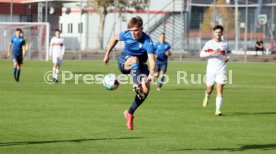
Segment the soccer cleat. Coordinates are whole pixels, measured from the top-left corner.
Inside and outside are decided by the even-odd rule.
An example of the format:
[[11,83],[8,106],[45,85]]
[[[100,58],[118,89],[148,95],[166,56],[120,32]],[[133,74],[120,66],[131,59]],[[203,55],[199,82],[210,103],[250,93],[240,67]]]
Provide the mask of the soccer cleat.
[[133,90],[136,94],[139,99],[141,100],[145,98],[145,95],[142,91],[142,87],[136,84],[133,85]]
[[203,107],[207,107],[208,103],[208,98],[209,100],[208,96],[205,96],[204,100],[203,101],[203,105],[202,103]]
[[15,78],[14,81],[16,82],[20,82],[18,81],[20,80]]
[[218,116],[222,116],[222,112],[220,110],[216,110],[215,115]]
[[59,81],[55,78],[54,77],[52,82],[54,83],[57,83]]
[[157,91],[161,91],[161,88],[159,87],[157,87]]
[[128,113],[128,110],[125,110],[124,113],[125,117],[127,121],[127,126],[129,130],[133,130],[133,126],[134,128],[133,123],[134,116],[133,115]]

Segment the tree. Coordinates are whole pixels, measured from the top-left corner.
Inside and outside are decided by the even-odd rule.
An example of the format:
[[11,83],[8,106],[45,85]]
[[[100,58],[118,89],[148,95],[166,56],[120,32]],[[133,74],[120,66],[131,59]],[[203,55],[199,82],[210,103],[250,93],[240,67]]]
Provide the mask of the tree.
[[[232,31],[234,28],[234,11],[232,8],[228,7],[216,7],[216,17],[215,24],[214,23],[213,18],[214,18],[213,15],[214,6],[212,5],[205,11],[202,25],[201,25],[203,33],[204,32],[210,32],[210,31],[214,25],[216,24],[224,25],[226,33],[227,32]],[[225,0],[217,0],[216,4],[219,5],[226,5],[226,4]]]
[[126,9],[130,9],[132,8],[136,10],[143,10],[147,7],[148,3],[148,0],[88,0],[88,6],[91,7],[96,10],[99,15],[99,21],[98,34],[97,43],[98,49],[103,49],[103,43],[104,29],[105,21],[107,14],[115,10],[124,11],[129,11]]

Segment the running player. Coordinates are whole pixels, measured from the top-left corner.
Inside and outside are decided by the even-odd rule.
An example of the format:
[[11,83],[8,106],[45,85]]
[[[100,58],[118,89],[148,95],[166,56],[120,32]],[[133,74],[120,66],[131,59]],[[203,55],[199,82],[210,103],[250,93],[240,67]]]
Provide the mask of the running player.
[[157,82],[158,80],[157,90],[160,91],[163,83],[165,79],[165,76],[164,76],[166,72],[168,63],[168,56],[171,56],[171,52],[170,50],[171,48],[169,43],[165,42],[165,33],[161,33],[160,35],[159,42],[156,43],[155,48],[156,60],[156,64],[155,75],[158,79]]
[[56,36],[51,39],[50,45],[49,60],[53,59],[52,60],[53,64],[53,71],[52,69],[53,75],[53,82],[58,82],[58,75],[60,67],[63,63],[63,58],[65,50],[64,39],[60,37],[61,32],[60,30],[56,30],[55,35]]
[[228,44],[226,41],[222,40],[223,32],[224,28],[220,25],[216,25],[213,29],[214,38],[208,41],[204,46],[200,54],[200,57],[207,57],[208,61],[206,73],[206,83],[207,87],[204,100],[203,101],[203,107],[205,107],[208,105],[208,101],[211,94],[214,88],[214,84],[216,83],[217,85],[216,106],[216,110],[215,115],[220,116],[222,115],[221,109],[223,97],[223,89],[227,78],[226,77],[226,64],[229,60],[232,54]]
[[[147,97],[150,89],[150,81],[152,81],[154,74],[155,65],[154,52],[154,47],[153,43],[151,39],[148,35],[143,32],[143,20],[139,16],[131,18],[128,24],[128,29],[113,37],[110,42],[108,46],[107,51],[103,60],[106,65],[109,61],[109,56],[112,50],[119,41],[124,41],[125,45],[123,50],[117,60],[119,69],[123,74],[131,74],[133,81],[133,89],[136,93],[132,106],[127,110],[125,110],[124,114],[127,120],[127,126],[129,130],[133,130],[133,125],[134,113],[138,107],[142,104]],[[149,67],[145,64],[148,59],[149,61],[150,69],[147,68]]]
[[20,33],[23,31],[19,28],[16,29],[16,35],[11,38],[8,50],[8,54],[7,57],[11,57],[13,61],[13,72],[14,80],[17,82],[19,82],[20,75],[21,71],[21,67],[23,63],[23,59],[24,55],[23,56],[22,50],[25,44],[24,38],[20,37]]

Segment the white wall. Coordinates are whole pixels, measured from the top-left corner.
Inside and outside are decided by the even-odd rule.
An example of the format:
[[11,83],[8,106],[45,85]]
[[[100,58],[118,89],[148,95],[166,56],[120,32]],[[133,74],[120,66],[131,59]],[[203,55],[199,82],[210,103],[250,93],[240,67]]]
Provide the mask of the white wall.
[[[83,49],[81,50],[88,49],[94,49],[97,47],[96,45],[98,33],[99,17],[97,13],[85,13],[82,15],[80,15],[79,7],[75,5],[68,5],[71,9],[71,14],[65,14],[64,12],[60,18],[60,21],[63,25],[63,34],[62,34],[65,39],[67,49],[76,50]],[[173,11],[173,5],[172,0],[151,0],[149,7],[144,13],[134,13],[136,14],[122,13],[120,17],[118,13],[109,13],[106,17],[105,29],[104,34],[104,45],[106,45],[111,37],[119,33],[127,28],[127,23],[132,17],[137,16],[141,16],[144,22],[144,30],[146,30],[159,19],[163,16],[166,11]],[[180,11],[182,9],[183,1],[181,0],[175,0],[175,7],[174,5],[176,11]],[[81,34],[78,33],[78,25],[81,20],[84,26],[83,29],[83,33]],[[73,33],[68,33],[68,23],[73,23]],[[116,46],[119,47],[123,45],[121,44]],[[163,8],[165,10],[159,10]],[[150,13],[146,13],[147,10]],[[164,12],[157,12],[162,11]]]

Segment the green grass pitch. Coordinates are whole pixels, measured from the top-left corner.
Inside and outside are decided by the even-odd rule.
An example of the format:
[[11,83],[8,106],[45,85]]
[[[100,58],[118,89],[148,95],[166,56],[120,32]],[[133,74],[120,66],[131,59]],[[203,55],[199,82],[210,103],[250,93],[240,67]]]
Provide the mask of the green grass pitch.
[[[192,84],[192,73],[197,80],[197,74],[204,74],[207,62],[169,62],[168,73],[170,82],[164,86],[161,92],[156,92],[156,85],[152,85],[152,89],[148,98],[136,112],[134,122],[134,131],[128,131],[123,113],[132,103],[134,94],[131,90],[131,85],[121,85],[116,91],[108,91],[100,84],[85,84],[80,77],[77,85],[74,80],[66,81],[65,85],[60,82],[52,85],[44,82],[43,74],[51,70],[52,64],[48,62],[36,61],[26,61],[22,69],[21,79],[19,83],[14,82],[12,76],[12,61],[0,61],[0,153],[22,153],[26,154],[49,153],[65,154],[90,153],[176,153],[276,153],[276,78],[275,71],[276,65],[271,63],[228,63],[228,70],[232,70],[232,84],[226,85],[224,92],[223,110],[224,115],[220,117],[215,117],[215,90],[211,98],[208,108],[202,108],[202,103],[205,87],[204,83],[198,84]],[[65,61],[61,71],[71,71],[75,74],[92,74],[119,73],[116,62],[112,62],[106,66],[100,61]],[[188,84],[181,81],[181,84],[177,84],[177,71],[186,71]]]

